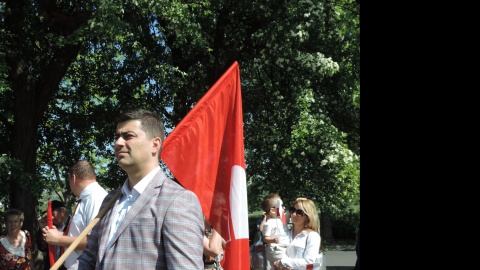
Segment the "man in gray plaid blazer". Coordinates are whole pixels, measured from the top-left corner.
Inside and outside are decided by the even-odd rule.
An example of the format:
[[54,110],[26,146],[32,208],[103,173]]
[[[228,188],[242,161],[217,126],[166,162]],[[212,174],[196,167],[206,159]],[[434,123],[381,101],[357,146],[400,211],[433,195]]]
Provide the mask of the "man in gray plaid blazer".
[[166,176],[159,166],[159,156],[165,136],[163,123],[157,114],[144,110],[133,110],[121,114],[116,120],[116,130],[114,150],[119,166],[127,173],[128,178],[122,187],[109,193],[104,199],[101,209],[106,205],[117,192],[122,192],[112,206],[94,228],[88,239],[87,247],[78,259],[79,269],[126,269],[130,270],[139,269],[143,270],[154,269],[203,269],[203,249],[204,223],[202,210],[197,196]]

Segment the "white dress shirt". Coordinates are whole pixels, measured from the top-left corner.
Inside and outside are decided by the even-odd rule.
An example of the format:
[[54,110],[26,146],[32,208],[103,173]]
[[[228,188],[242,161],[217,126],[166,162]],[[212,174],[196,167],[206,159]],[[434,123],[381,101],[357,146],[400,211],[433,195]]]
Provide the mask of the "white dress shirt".
[[[83,189],[79,197],[80,201],[76,208],[71,221],[68,233],[68,236],[79,236],[81,233],[90,223],[97,215],[100,210],[101,205],[106,195],[108,194],[106,190],[101,187],[97,182],[93,182]],[[65,260],[64,264],[69,270],[73,269],[77,269],[77,265],[75,263],[76,260],[84,250],[74,250]]]
[[114,221],[110,229],[107,248],[106,249],[107,253],[112,245],[118,228],[124,219],[126,214],[130,209],[137,199],[142,193],[150,182],[160,169],[160,167],[158,166],[154,169],[135,185],[132,190],[129,189],[128,182],[128,178],[124,183],[122,190],[122,196],[119,201],[118,205],[114,208]]

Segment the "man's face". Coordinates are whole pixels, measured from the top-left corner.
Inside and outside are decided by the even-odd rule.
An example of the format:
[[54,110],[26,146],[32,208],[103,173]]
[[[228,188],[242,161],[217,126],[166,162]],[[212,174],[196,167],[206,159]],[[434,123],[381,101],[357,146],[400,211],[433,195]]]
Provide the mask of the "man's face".
[[63,224],[65,222],[66,218],[66,209],[62,207],[59,207],[52,211],[53,224],[54,223],[57,227],[57,225],[59,226]]
[[128,173],[129,169],[137,167],[148,163],[152,156],[155,155],[157,150],[154,146],[153,139],[148,139],[146,134],[140,127],[141,125],[139,120],[131,120],[117,125],[114,148],[116,157],[120,167]]

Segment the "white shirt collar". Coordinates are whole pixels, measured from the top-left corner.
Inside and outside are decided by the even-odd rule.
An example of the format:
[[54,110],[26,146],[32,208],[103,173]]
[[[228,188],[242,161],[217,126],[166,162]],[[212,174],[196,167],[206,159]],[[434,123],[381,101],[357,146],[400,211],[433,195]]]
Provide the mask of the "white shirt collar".
[[92,182],[83,189],[79,197],[79,199],[83,199],[82,200],[91,194],[95,191],[97,186],[99,186],[98,182]]
[[125,182],[122,188],[122,195],[127,195],[131,194],[134,195],[138,195],[142,194],[145,189],[150,182],[160,169],[160,166],[157,166],[136,184],[131,191],[129,190],[128,183],[128,178]]

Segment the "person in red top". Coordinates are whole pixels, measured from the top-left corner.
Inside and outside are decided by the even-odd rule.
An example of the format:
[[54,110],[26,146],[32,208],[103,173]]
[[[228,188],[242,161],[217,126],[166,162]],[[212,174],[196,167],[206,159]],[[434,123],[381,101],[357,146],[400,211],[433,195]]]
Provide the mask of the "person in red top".
[[24,212],[18,209],[8,209],[4,215],[8,234],[0,236],[0,269],[31,269],[32,250],[31,237],[30,233],[26,230],[21,230],[24,219]]

